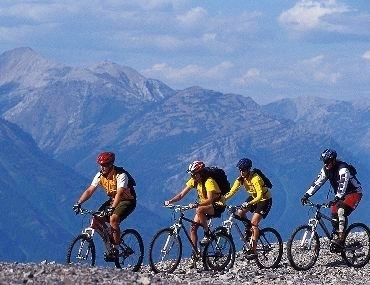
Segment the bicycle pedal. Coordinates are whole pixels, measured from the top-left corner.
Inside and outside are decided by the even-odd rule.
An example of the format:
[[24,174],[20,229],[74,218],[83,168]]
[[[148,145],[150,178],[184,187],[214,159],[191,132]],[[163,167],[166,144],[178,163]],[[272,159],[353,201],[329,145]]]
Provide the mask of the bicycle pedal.
[[343,248],[342,247],[335,244],[331,244],[330,248],[330,252],[333,253],[341,253]]
[[109,254],[105,254],[104,256],[104,260],[107,262],[112,262],[116,261],[117,257]]

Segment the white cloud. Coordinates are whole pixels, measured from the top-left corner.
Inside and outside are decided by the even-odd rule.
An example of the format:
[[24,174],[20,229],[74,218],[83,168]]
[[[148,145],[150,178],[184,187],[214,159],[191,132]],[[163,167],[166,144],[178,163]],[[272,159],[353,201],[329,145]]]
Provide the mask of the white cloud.
[[267,79],[262,77],[260,70],[256,68],[251,68],[247,70],[247,71],[242,77],[234,79],[233,82],[236,86],[243,87],[251,84],[260,83],[267,83]]
[[149,69],[142,71],[143,74],[148,77],[158,76],[165,79],[178,82],[182,82],[190,79],[190,80],[195,78],[212,79],[222,78],[229,69],[233,67],[233,63],[225,61],[217,65],[207,68],[201,66],[197,64],[190,64],[185,66],[181,68],[172,67],[166,63],[160,63],[154,65]]
[[181,24],[188,26],[192,26],[196,24],[201,21],[203,21],[206,16],[207,16],[207,12],[204,8],[200,7],[195,7],[188,11],[184,14],[177,16],[177,18]]
[[362,56],[362,58],[364,58],[366,60],[370,60],[370,51],[366,51]]
[[304,74],[309,80],[312,79],[319,82],[326,84],[336,84],[342,77],[341,73],[337,70],[333,71],[335,68],[331,67],[331,65],[325,61],[325,57],[323,55],[319,55],[303,61],[302,62],[301,67]]
[[[4,8],[0,9],[0,16],[7,17],[11,17],[20,20],[24,20],[36,22],[42,22],[55,20],[56,18],[60,18],[64,15],[72,13],[78,11],[78,9],[74,9],[75,5],[68,5],[68,3],[51,3],[53,2],[45,3],[15,3]],[[60,12],[63,11],[63,13]]]
[[327,16],[331,16],[331,20],[334,16],[339,18],[342,14],[350,11],[350,9],[347,5],[340,3],[336,0],[317,1],[311,0],[301,0],[292,8],[281,13],[279,17],[279,22],[289,29],[298,32],[303,32],[315,29],[320,29],[328,31],[340,31],[344,28],[336,21],[330,22]]

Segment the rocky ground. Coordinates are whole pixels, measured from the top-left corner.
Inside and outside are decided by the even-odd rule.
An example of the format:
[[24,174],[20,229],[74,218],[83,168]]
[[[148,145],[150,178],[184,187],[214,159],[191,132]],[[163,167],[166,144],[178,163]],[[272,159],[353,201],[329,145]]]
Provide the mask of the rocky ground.
[[189,268],[189,263],[185,260],[173,274],[153,274],[145,264],[138,273],[124,271],[110,267],[92,267],[88,268],[58,264],[52,262],[30,263],[25,264],[21,263],[0,263],[0,284],[27,284],[31,283],[38,284],[131,284],[270,284],[370,284],[370,265],[357,269],[349,267],[344,263],[339,255],[330,253],[322,249],[318,260],[314,267],[307,271],[297,271],[292,268],[287,261],[285,252],[281,263],[279,267],[275,269],[259,269],[254,262],[245,260],[241,257],[237,257],[235,266],[227,272],[217,273]]

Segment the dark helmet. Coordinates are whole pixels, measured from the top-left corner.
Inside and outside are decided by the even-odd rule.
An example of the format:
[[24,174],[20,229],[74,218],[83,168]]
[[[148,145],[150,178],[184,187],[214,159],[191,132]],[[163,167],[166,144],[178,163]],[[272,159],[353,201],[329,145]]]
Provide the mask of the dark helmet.
[[115,160],[115,154],[112,152],[103,152],[99,154],[97,158],[97,163],[101,165],[104,164],[108,164],[112,163],[113,164]]
[[326,162],[336,160],[337,156],[337,154],[335,150],[331,149],[326,149],[321,153],[321,157],[320,157],[323,162],[326,163]]
[[247,170],[251,169],[252,165],[252,161],[250,159],[246,158],[241,158],[243,159],[240,159],[236,166],[237,168],[238,166],[239,170]]
[[203,161],[193,161],[189,166],[187,172],[193,174],[197,173],[201,171],[205,168],[205,165]]

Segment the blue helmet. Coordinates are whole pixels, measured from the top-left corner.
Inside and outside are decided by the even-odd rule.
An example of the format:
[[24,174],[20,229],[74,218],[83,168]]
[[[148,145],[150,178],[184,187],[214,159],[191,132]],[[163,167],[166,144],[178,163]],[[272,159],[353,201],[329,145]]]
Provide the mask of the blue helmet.
[[246,158],[241,158],[243,159],[240,159],[236,166],[237,168],[238,166],[239,170],[249,170],[252,166],[252,161],[250,159]]
[[325,149],[321,154],[321,160],[325,163],[329,161],[335,160],[337,158],[337,154],[335,150],[331,149]]

